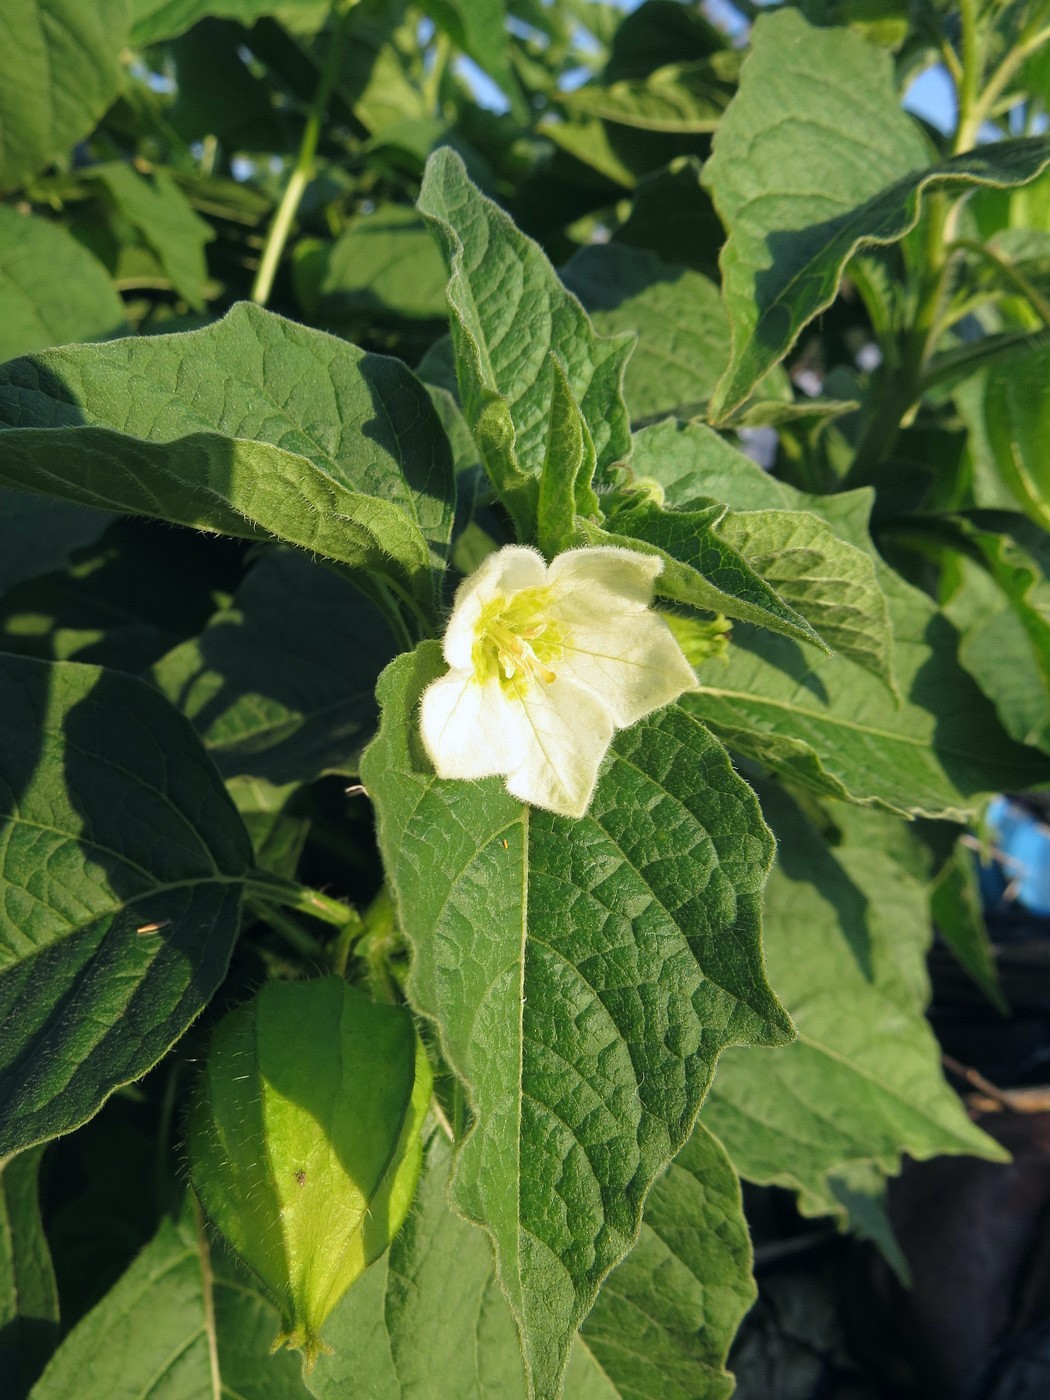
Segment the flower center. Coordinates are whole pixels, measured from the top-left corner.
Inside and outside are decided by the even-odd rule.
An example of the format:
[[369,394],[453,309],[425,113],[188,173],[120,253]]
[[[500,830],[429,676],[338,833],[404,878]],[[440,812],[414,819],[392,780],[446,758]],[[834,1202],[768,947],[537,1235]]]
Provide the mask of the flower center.
[[549,685],[557,678],[552,665],[561,655],[565,639],[565,629],[549,618],[551,590],[545,586],[520,589],[509,598],[499,593],[483,607],[476,623],[472,659],[475,681],[482,685],[495,678],[505,690],[522,697],[537,680]]

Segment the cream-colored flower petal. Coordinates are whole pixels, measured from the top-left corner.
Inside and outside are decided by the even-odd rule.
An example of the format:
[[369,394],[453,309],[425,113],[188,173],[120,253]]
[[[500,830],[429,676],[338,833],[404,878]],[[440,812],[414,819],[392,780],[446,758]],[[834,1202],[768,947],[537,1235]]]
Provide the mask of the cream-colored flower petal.
[[597,778],[598,771],[615,731],[611,712],[595,694],[566,680],[532,686],[520,707],[530,731],[523,762],[508,775],[507,791],[525,802],[569,817],[582,817],[587,810]]
[[455,670],[471,667],[475,625],[483,607],[500,593],[508,597],[522,588],[540,586],[545,582],[547,569],[542,556],[534,549],[509,545],[489,555],[479,568],[460,585],[455,596],[451,618],[443,642],[443,653],[448,664]]
[[583,603],[596,588],[611,593],[619,599],[622,611],[639,611],[648,607],[652,599],[654,581],[663,569],[663,561],[657,556],[609,546],[570,550],[557,556],[547,570],[547,582],[552,585],[560,603],[567,608],[576,602]]
[[608,708],[618,728],[624,728],[674,700],[685,691],[697,688],[696,676],[667,625],[651,611],[624,617],[611,611],[603,618],[573,625],[557,664],[558,683],[564,678],[593,693]]
[[472,779],[507,773],[521,766],[524,761],[531,736],[522,705],[509,700],[496,680],[484,686],[475,683],[471,674],[453,670],[432,683],[422,696],[420,722],[424,745],[438,775],[443,778]]

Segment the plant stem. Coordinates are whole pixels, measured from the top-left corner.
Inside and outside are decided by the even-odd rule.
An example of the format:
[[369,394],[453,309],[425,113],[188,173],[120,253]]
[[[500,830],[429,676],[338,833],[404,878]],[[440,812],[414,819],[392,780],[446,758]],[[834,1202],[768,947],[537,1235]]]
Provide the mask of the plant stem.
[[269,299],[277,269],[303,195],[314,172],[314,161],[321,131],[342,58],[348,32],[347,20],[356,0],[336,0],[331,9],[334,26],[320,80],[307,119],[294,167],[268,231],[250,297],[257,305],[265,305]]
[[308,959],[319,960],[325,959],[326,953],[324,946],[310,934],[291,916],[278,907],[263,900],[249,897],[247,903],[252,912],[274,930],[297,952]]
[[953,153],[957,154],[971,147],[981,124],[981,118],[975,116],[979,108],[979,91],[982,67],[977,7],[977,0],[960,0],[960,12],[962,31],[961,71],[957,84],[958,115],[956,133],[953,145]]
[[983,258],[997,270],[1003,279],[1007,282],[1021,295],[1028,300],[1032,308],[1044,323],[1050,327],[1050,303],[1027,278],[1011,263],[988,246],[975,241],[962,239],[955,242],[954,248],[971,252]]
[[347,905],[320,892],[292,881],[286,881],[263,870],[253,870],[246,878],[246,890],[249,896],[254,896],[269,904],[274,904],[297,910],[341,929],[348,919],[357,917],[355,912]]
[[[973,148],[983,123],[989,118],[1010,82],[1027,59],[1050,40],[1050,25],[1045,25],[1022,42],[1016,45],[1007,53],[979,96],[975,94],[965,107],[961,89],[959,120],[953,150],[956,155]],[[965,61],[966,9],[976,0],[964,0],[964,88],[966,81]]]

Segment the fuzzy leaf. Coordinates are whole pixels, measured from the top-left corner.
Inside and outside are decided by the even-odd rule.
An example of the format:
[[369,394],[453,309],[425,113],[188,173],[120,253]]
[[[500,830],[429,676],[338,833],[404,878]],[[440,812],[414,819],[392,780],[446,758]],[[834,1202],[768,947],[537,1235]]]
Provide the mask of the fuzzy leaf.
[[129,676],[68,662],[48,664],[13,655],[0,658],[0,906],[0,1157],[68,1131],[88,1119],[115,1089],[149,1070],[201,1011],[224,976],[238,928],[241,887],[252,854],[244,828],[189,723],[151,687]]
[[458,1212],[488,1229],[496,1246],[500,1278],[521,1332],[531,1391],[544,1400],[557,1396],[571,1344],[604,1275],[627,1252],[650,1185],[687,1139],[717,1055],[727,1043],[780,1043],[791,1030],[764,978],[759,944],[758,901],[771,848],[752,797],[717,743],[673,706],[618,734],[587,816],[576,822],[520,805],[494,779],[472,784],[436,779],[422,751],[415,720],[420,692],[443,669],[438,647],[430,643],[395,661],[380,680],[381,728],[362,761],[362,776],[377,807],[380,843],[403,929],[415,950],[409,993],[415,1009],[435,1021],[446,1058],[465,1086],[475,1123],[457,1159],[451,1197]]
[[275,538],[315,551],[367,575],[378,574],[411,591],[420,606],[433,609],[451,529],[454,488],[448,443],[423,387],[403,366],[244,303],[204,330],[76,347],[15,361],[0,370],[0,484],[250,538]]

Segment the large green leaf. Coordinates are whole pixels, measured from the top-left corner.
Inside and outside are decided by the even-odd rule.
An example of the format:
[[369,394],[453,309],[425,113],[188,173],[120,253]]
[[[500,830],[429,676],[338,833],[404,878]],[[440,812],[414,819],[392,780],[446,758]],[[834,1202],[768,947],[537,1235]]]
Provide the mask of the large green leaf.
[[216,236],[212,226],[196,214],[169,174],[164,169],[155,169],[148,175],[141,174],[124,162],[109,162],[90,168],[85,178],[100,183],[119,213],[139,235],[155,257],[177,293],[196,311],[204,306],[204,285],[207,275],[204,246]]
[[798,1025],[797,1042],[772,1050],[730,1051],[722,1058],[702,1119],[721,1138],[738,1170],[749,1180],[792,1187],[800,1192],[804,1211],[838,1213],[835,1185],[829,1178],[851,1163],[873,1162],[884,1172],[896,1172],[903,1152],[920,1159],[943,1153],[967,1153],[998,1159],[1002,1151],[969,1121],[959,1100],[942,1077],[939,1048],[923,1014],[930,993],[924,960],[931,936],[925,884],[897,856],[898,822],[881,814],[840,808],[830,813],[844,839],[831,849],[787,796],[772,789],[763,792],[763,807],[777,832],[778,856],[764,902],[769,971]]
[[162,1395],[197,1400],[239,1396],[257,1400],[305,1400],[308,1394],[300,1377],[301,1363],[290,1354],[269,1356],[269,1348],[279,1320],[276,1311],[219,1248],[210,1249],[199,1220],[189,1206],[179,1221],[165,1220],[155,1236],[102,1301],[67,1336],[31,1394],[31,1400],[115,1400],[129,1397]]
[[[69,342],[104,339],[126,328],[122,302],[103,266],[78,242],[59,225],[0,206],[0,361]],[[62,288],[61,296],[54,295],[56,284]]]
[[958,635],[948,620],[927,598],[883,566],[877,573],[889,606],[894,636],[893,666],[902,698],[899,702],[880,680],[843,655],[823,659],[780,637],[742,627],[735,629],[727,668],[702,675],[702,689],[684,702],[729,744],[815,792],[907,815],[946,816],[962,821],[973,814],[985,792],[1023,788],[1050,775],[1050,764],[1005,736],[992,708],[957,662]]
[[704,176],[729,235],[721,257],[725,299],[733,336],[732,358],[708,409],[715,422],[730,417],[763,374],[788,352],[803,326],[833,301],[845,262],[862,246],[897,242],[917,223],[923,192],[939,188],[959,193],[978,185],[1009,186],[1031,181],[1050,161],[1050,141],[1042,138],[1006,140],[931,166],[929,148],[917,125],[899,108],[890,58],[856,35],[842,29],[813,29],[796,10],[787,8],[757,20],[740,88],[718,130]]
[[16,656],[0,657],[0,973],[0,1158],[71,1129],[89,1118],[108,1095],[152,1066],[202,1010],[224,974],[237,931],[242,881],[252,854],[243,826],[190,725],[153,688],[129,676],[72,663],[48,664]]
[[418,206],[440,241],[450,268],[448,295],[459,388],[466,416],[479,441],[489,471],[509,507],[532,537],[538,476],[545,456],[553,371],[550,355],[553,350],[563,364],[571,391],[581,409],[596,450],[599,476],[604,474],[630,451],[629,425],[621,393],[623,369],[630,345],[629,337],[599,338],[576,298],[565,289],[539,246],[517,230],[510,218],[471,183],[459,156],[445,147],[429,159]]
[[433,608],[451,528],[454,489],[448,443],[424,389],[405,367],[244,303],[204,330],[62,350],[13,362],[0,371],[1,484],[44,492],[82,503],[139,513],[231,534],[285,540],[410,590],[422,607]]
[[0,22],[0,194],[14,188],[86,136],[116,96],[122,83],[121,52],[127,40],[130,17],[130,0],[20,0],[5,7]]
[[157,663],[151,675],[163,693],[189,716],[224,777],[253,777],[274,785],[309,781],[327,772],[355,773],[361,746],[371,738],[377,718],[373,687],[380,672],[396,648],[383,616],[349,582],[291,552],[280,552],[257,563],[236,595],[232,608],[218,612],[201,635],[182,644]]
[[[647,1200],[639,1237],[629,1255],[606,1280],[569,1361],[564,1392],[572,1400],[627,1400],[632,1396],[665,1400],[722,1400],[732,1389],[722,1364],[740,1317],[753,1300],[750,1244],[741,1206],[739,1183],[719,1143],[700,1125],[667,1171],[657,1180]],[[367,1375],[371,1400],[472,1400],[491,1395],[503,1400],[523,1400],[525,1389],[520,1352],[511,1315],[494,1276],[492,1250],[483,1233],[471,1228],[449,1209],[447,1195],[451,1150],[443,1134],[433,1133],[426,1149],[426,1163],[415,1208],[391,1249],[346,1297],[324,1330],[333,1354],[322,1356],[306,1383],[319,1400],[342,1400]]]
[[3,1376],[7,1400],[22,1400],[58,1341],[59,1302],[55,1278],[40,1211],[38,1191],[38,1175],[43,1148],[14,1156],[0,1170],[0,1372]]
[[636,331],[639,341],[627,365],[623,388],[632,420],[647,419],[673,412],[685,417],[703,408],[728,359],[728,329],[719,291],[709,279],[689,268],[667,263],[652,253],[611,243],[582,248],[562,271],[567,286],[582,299],[599,334],[611,335],[624,331]]
[[587,816],[576,822],[521,805],[495,780],[469,784],[436,779],[422,754],[415,719],[420,692],[443,668],[436,644],[395,660],[379,683],[383,714],[379,736],[363,757],[362,776],[376,805],[381,849],[414,957],[409,993],[416,1009],[436,1022],[446,1057],[465,1087],[475,1121],[458,1155],[451,1196],[458,1212],[487,1228],[496,1246],[499,1275],[521,1332],[530,1388],[543,1400],[557,1395],[573,1335],[589,1309],[602,1279],[631,1246],[649,1186],[687,1139],[718,1055],[727,1043],[780,1043],[791,1030],[764,978],[759,940],[759,895],[772,848],[752,796],[706,731],[673,706],[619,734]]

